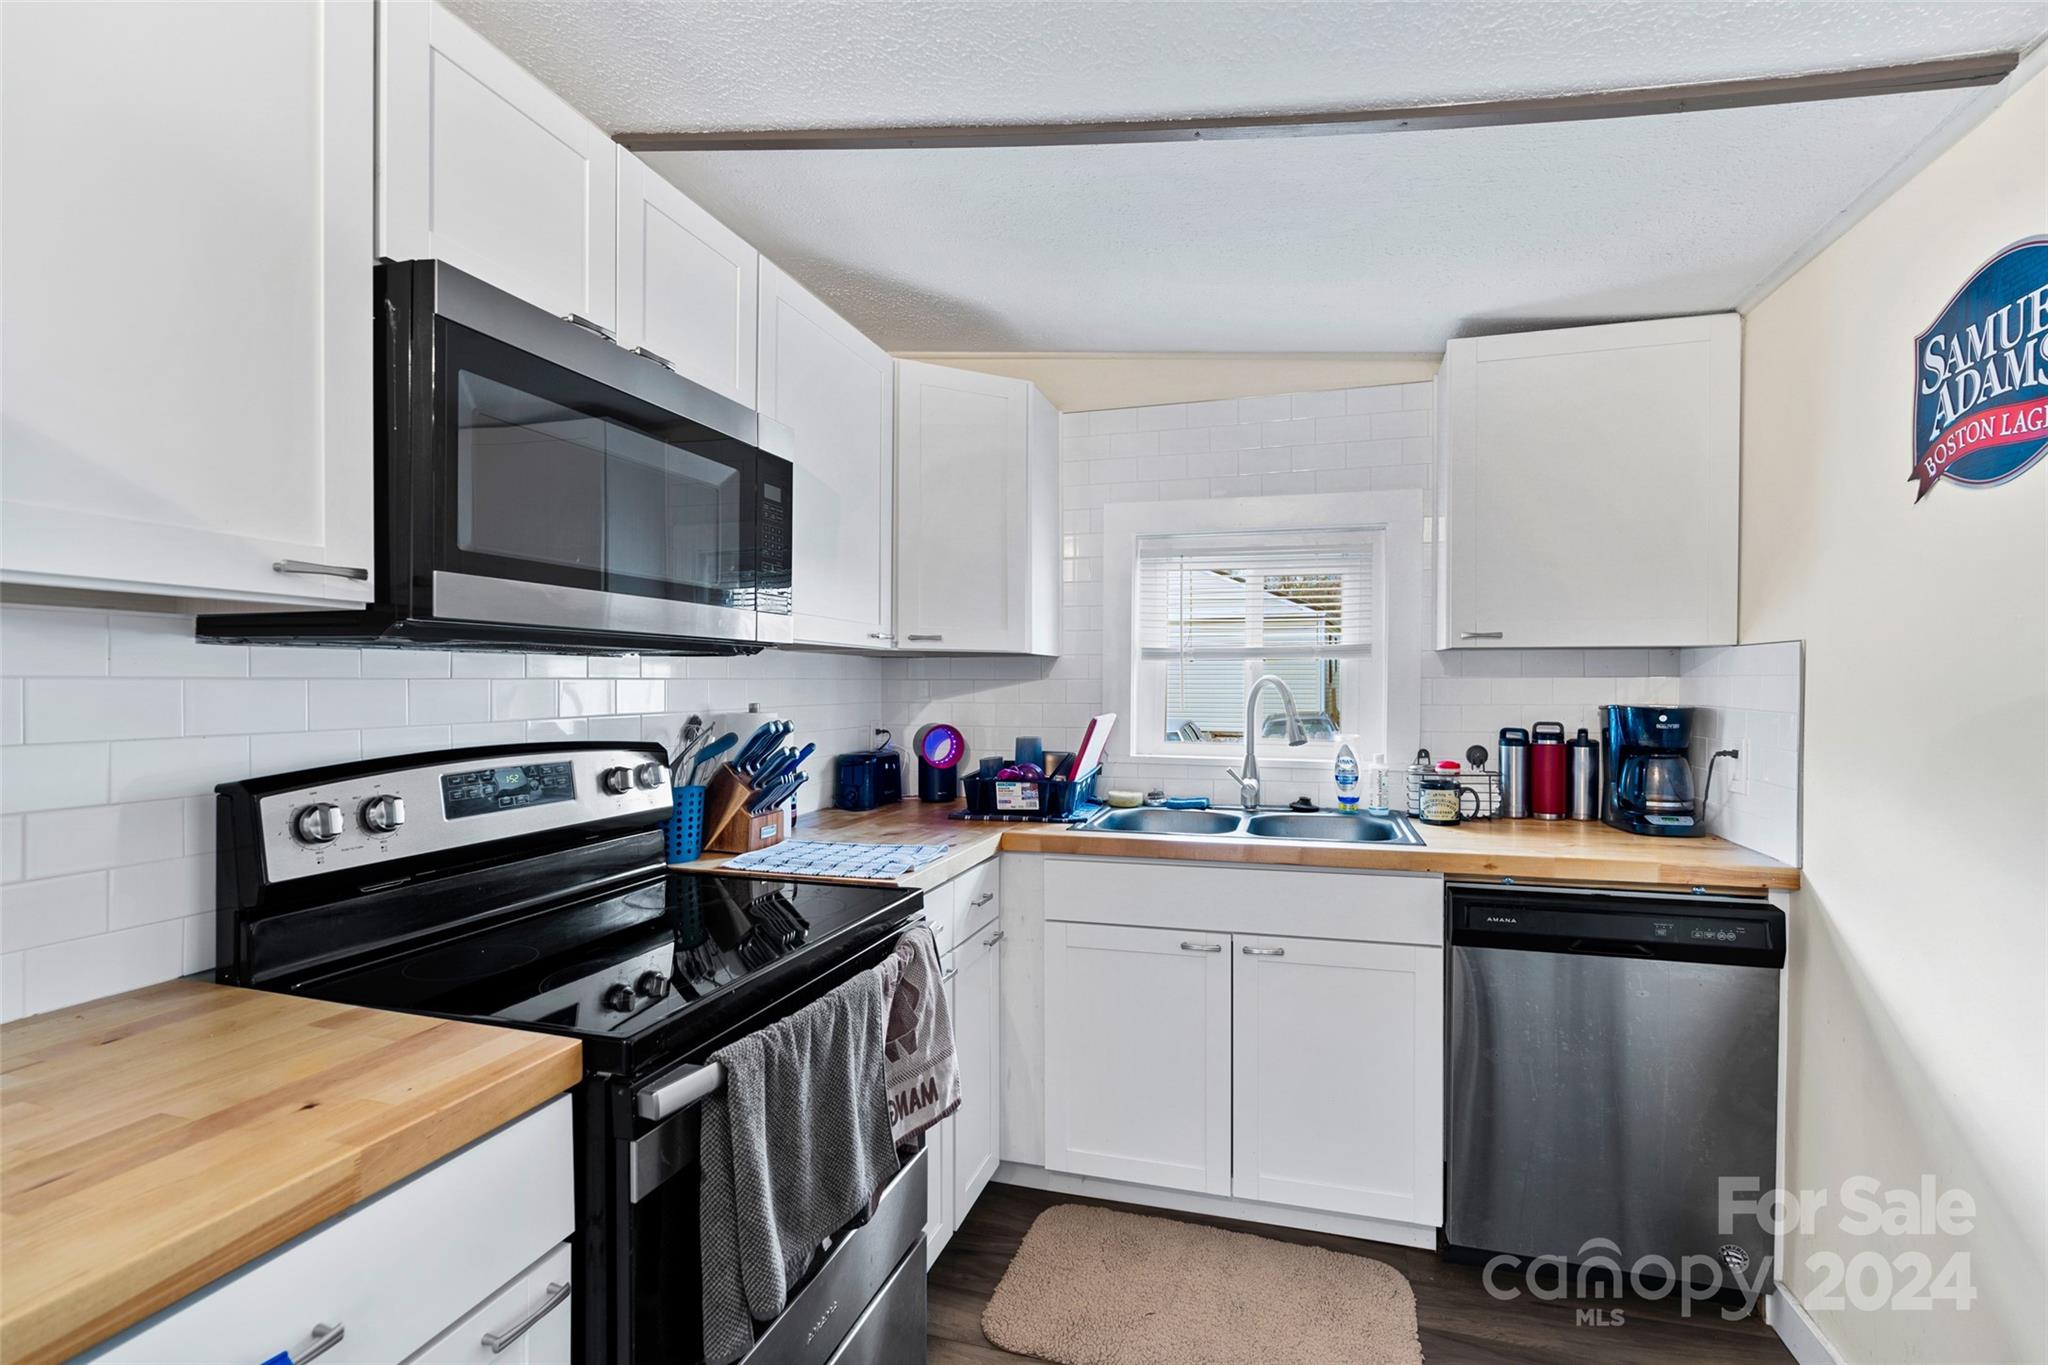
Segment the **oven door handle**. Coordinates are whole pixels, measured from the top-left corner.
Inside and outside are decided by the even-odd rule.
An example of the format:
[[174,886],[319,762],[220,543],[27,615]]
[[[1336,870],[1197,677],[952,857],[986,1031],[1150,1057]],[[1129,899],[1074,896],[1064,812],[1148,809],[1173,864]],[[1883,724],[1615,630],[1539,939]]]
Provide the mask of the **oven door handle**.
[[643,1091],[637,1096],[636,1109],[640,1118],[652,1121],[662,1120],[714,1094],[723,1085],[724,1075],[721,1064],[714,1062],[701,1066],[684,1067],[670,1079]]

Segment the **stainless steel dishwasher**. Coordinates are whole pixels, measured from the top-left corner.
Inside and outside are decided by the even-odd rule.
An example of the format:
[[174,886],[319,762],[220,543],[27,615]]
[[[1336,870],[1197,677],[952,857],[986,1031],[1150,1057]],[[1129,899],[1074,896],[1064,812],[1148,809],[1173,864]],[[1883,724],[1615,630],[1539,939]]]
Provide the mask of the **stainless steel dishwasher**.
[[1764,901],[1453,886],[1450,899],[1447,1254],[1500,1253],[1561,1258],[1573,1265],[1610,1258],[1626,1272],[1646,1256],[1661,1257],[1694,1284],[1756,1284],[1772,1241],[1751,1210],[1721,1226],[1721,1178],[1749,1179],[1751,1197],[1774,1188],[1780,973],[1784,962],[1784,916]]

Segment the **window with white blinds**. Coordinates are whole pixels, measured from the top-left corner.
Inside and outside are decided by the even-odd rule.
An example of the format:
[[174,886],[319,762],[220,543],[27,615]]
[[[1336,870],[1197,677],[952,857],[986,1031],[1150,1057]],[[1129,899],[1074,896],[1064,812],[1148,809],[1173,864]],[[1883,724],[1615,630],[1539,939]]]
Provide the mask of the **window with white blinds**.
[[[1224,743],[1242,749],[1247,689],[1261,673],[1277,674],[1291,690],[1310,740],[1333,744],[1338,734],[1357,732],[1369,718],[1352,712],[1371,705],[1377,572],[1375,535],[1368,531],[1294,530],[1286,531],[1139,536],[1136,548],[1135,657],[1139,720],[1171,744]],[[1261,698],[1260,739],[1284,745],[1284,707],[1271,689]]]

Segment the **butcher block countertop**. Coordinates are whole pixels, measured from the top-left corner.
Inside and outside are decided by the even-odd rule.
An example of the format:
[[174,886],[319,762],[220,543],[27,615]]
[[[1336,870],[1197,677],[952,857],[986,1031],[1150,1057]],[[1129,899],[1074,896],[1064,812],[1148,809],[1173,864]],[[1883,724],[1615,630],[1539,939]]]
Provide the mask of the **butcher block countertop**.
[[[1718,837],[1664,838],[1631,835],[1600,823],[1525,820],[1483,822],[1444,827],[1415,823],[1424,847],[1096,832],[1055,825],[950,820],[953,807],[909,801],[869,812],[820,811],[799,818],[795,838],[883,843],[955,843],[945,857],[900,880],[899,884],[926,890],[1003,851],[1234,863],[1244,865],[1429,872],[1456,878],[1511,878],[1579,885],[1694,887],[1746,894],[1799,887],[1800,870]],[[728,855],[711,855],[689,866],[694,870],[717,871]]]
[[173,981],[0,1027],[0,1359],[16,1365],[64,1359],[120,1331],[567,1090],[581,1077],[580,1043],[536,1033],[424,1018],[198,982]]

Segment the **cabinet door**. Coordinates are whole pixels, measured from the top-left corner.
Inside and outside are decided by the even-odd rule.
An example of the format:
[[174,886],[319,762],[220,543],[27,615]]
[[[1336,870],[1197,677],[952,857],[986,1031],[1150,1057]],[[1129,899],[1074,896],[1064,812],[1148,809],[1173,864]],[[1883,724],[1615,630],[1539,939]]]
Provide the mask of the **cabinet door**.
[[[5,470],[0,476],[0,576],[15,582],[289,603],[367,602],[373,547],[372,225],[374,77],[373,11],[365,5],[115,5],[7,5],[0,85],[0,160],[6,251],[0,257],[0,392],[4,392]],[[364,570],[359,580],[279,571],[281,560]]]
[[1231,935],[1056,922],[1045,924],[1046,1094],[1046,1165],[1049,1169],[1220,1195],[1231,1194]]
[[1002,932],[989,924],[976,937],[965,940],[957,951],[952,1002],[956,1050],[961,1063],[962,1103],[953,1118],[953,1215],[957,1231],[999,1165],[999,1137],[1001,1121],[1000,1000]]
[[757,331],[759,253],[629,151],[619,149],[619,342],[626,347],[645,349],[683,375],[753,409],[756,405]]
[[[925,1136],[927,1156],[927,1216],[925,1224],[926,1258],[928,1270],[935,1263],[949,1242],[954,1229],[953,1197],[953,1148],[951,1120],[947,1119],[929,1129]],[[951,985],[949,976],[947,989],[950,996]]]
[[395,0],[377,7],[382,17],[378,253],[393,260],[436,258],[558,315],[581,317],[608,330],[617,328],[617,150],[609,137],[529,73],[440,6],[420,0]]
[[765,258],[760,266],[758,387],[760,413],[794,432],[793,636],[797,642],[885,649],[892,641],[895,541],[893,526],[893,368],[889,356]]
[[1030,648],[1030,464],[1027,447],[1031,386],[1023,381],[901,360],[897,381],[898,553],[898,635],[902,645],[956,651],[1025,652]]
[[1444,594],[1438,647],[1686,646],[1734,642],[1739,505],[1740,319],[1730,314],[1452,341],[1443,368]]
[[1442,1099],[1442,950],[1414,946],[1239,935],[1234,986],[1234,1137],[1232,1194],[1244,1198],[1425,1225],[1441,1223]]

